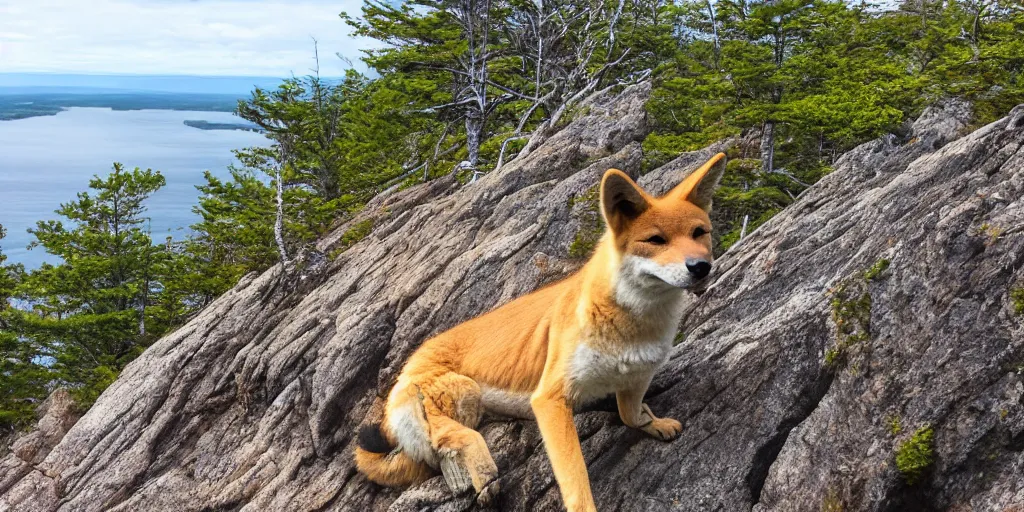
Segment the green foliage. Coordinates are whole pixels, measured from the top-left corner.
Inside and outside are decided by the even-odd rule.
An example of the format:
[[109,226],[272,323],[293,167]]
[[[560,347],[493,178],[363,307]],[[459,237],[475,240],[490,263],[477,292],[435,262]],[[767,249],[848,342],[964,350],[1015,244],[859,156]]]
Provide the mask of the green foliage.
[[193,258],[192,268],[204,276],[196,293],[205,302],[231,287],[244,273],[264,270],[281,259],[273,234],[277,213],[276,182],[282,181],[282,237],[287,254],[293,256],[325,233],[338,218],[359,209],[363,203],[385,187],[409,176],[405,165],[426,149],[416,131],[434,127],[421,115],[408,115],[403,107],[413,101],[407,90],[412,84],[387,77],[371,80],[350,70],[339,82],[314,76],[287,79],[275,90],[256,89],[249,99],[239,102],[238,115],[262,128],[272,143],[269,147],[246,148],[235,152],[243,167],[232,171],[230,181],[221,181],[207,173],[197,211],[204,220],[192,227],[195,234],[182,250]]
[[387,86],[387,80],[373,81],[351,70],[342,80],[334,82],[314,76],[285,80],[275,91],[256,88],[249,99],[239,102],[237,114],[241,117],[261,127],[272,141],[271,148],[248,148],[239,152],[239,159],[249,168],[265,172],[272,178],[280,168],[287,189],[308,192],[304,198],[319,198],[325,208],[347,208],[372,196],[379,185],[401,174],[402,164],[410,155],[400,142],[411,132],[407,117],[396,114],[396,105],[408,100]]
[[879,18],[877,23],[880,43],[898,53],[914,79],[913,90],[918,105],[925,105],[943,97],[954,96],[966,98],[974,103],[978,123],[987,123],[1005,115],[1011,106],[1020,103],[1024,97],[1024,88],[1020,79],[1024,63],[1024,56],[1021,35],[1024,24],[1024,7],[1016,0],[961,1],[908,3],[890,15]]
[[[5,265],[7,257],[2,251],[2,247],[0,247],[0,307],[5,307],[7,301],[13,293],[17,283],[17,273],[15,268]],[[2,224],[0,224],[0,241],[6,237],[6,230]]]
[[201,219],[191,226],[191,234],[185,241],[168,244],[171,251],[180,257],[172,259],[170,263],[176,267],[168,273],[165,293],[180,297],[182,302],[189,305],[189,311],[204,306],[236,283],[241,276],[249,272],[265,270],[277,262],[278,257],[273,239],[274,191],[250,169],[231,168],[229,180],[222,180],[207,171],[204,175],[206,183],[196,187],[200,193],[197,206],[192,209]]
[[908,485],[913,485],[917,483],[926,471],[934,462],[933,444],[934,430],[929,426],[919,428],[908,440],[901,443],[896,450],[895,458],[897,467],[902,474]]
[[[839,155],[856,145],[896,129],[934,101],[957,96],[973,101],[977,124],[993,121],[1024,100],[1024,7],[1012,0],[928,2],[908,2],[888,10],[869,9],[867,4],[826,0],[722,0],[715,2],[689,0],[665,6],[664,12],[677,37],[676,53],[656,70],[654,91],[647,107],[655,129],[643,143],[648,162],[665,162],[681,152],[695,150],[725,136],[740,134],[769,135],[767,147],[772,148],[770,165],[763,151],[757,164],[732,167],[716,197],[716,232],[722,233],[715,250],[727,248],[739,239],[744,218],[748,220],[748,232],[782,208],[809,185],[828,172]],[[757,156],[757,148],[748,148],[730,158]]]
[[866,37],[861,34],[865,12],[839,2],[791,0],[783,2],[765,1],[746,2],[720,1],[711,6],[703,1],[682,2],[669,10],[684,35],[674,63],[663,71],[648,106],[657,129],[644,143],[645,149],[671,154],[696,149],[724,136],[771,126],[774,156],[771,167],[766,169],[765,156],[731,168],[715,198],[717,229],[722,235],[717,246],[723,250],[739,240],[746,219],[748,233],[791,202],[805,188],[826,173],[837,152],[859,141],[882,134],[902,121],[902,113],[884,103],[888,97],[880,86],[892,75],[873,65],[873,71],[859,71],[879,56],[851,49]]
[[[0,250],[0,428],[7,430],[20,428],[30,422],[34,417],[36,405],[46,396],[48,382],[50,378],[48,370],[37,363],[37,358],[42,354],[41,348],[30,340],[19,339],[17,328],[18,314],[7,302],[13,297],[20,282],[24,276],[24,270],[18,265],[5,265],[6,257]],[[4,227],[0,224],[0,241],[6,234]]]
[[[667,69],[649,107],[660,126],[679,135],[694,134],[682,140],[704,143],[724,132],[762,126],[766,121],[778,124],[790,147],[812,142],[819,158],[834,144],[845,145],[882,134],[902,120],[902,112],[890,104],[894,76],[900,73],[899,67],[887,61],[881,50],[870,48],[872,35],[865,25],[872,18],[861,7],[833,1],[803,0],[738,2],[727,0],[714,3],[714,19],[704,1],[683,2],[669,9],[684,36],[675,64]],[[802,159],[783,160],[790,171],[799,172]],[[699,135],[710,132],[713,137]]]

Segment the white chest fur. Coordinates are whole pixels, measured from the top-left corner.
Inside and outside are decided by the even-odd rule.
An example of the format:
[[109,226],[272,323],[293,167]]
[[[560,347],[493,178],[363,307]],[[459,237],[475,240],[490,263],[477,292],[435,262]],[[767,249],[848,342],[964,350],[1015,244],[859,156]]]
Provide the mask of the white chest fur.
[[[581,329],[597,339],[582,339],[570,359],[567,373],[572,397],[579,404],[625,389],[645,390],[654,372],[667,359],[682,311],[682,289],[643,273],[642,258],[627,259],[616,273],[618,278],[613,287],[615,301],[622,310],[615,326],[592,325]],[[579,316],[581,323],[601,316],[589,314],[585,303],[581,303]],[[621,339],[622,335],[630,339]]]
[[614,351],[596,349],[584,342],[579,345],[570,361],[570,366],[568,374],[573,396],[579,404],[601,398],[611,393],[626,389],[646,388],[655,370],[663,364],[670,352],[672,337],[667,335],[664,339],[618,346]]

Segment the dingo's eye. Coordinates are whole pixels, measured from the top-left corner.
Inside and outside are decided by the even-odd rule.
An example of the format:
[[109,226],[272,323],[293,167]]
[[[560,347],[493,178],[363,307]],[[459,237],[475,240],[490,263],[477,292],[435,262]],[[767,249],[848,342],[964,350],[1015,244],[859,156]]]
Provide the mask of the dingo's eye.
[[663,245],[667,243],[663,237],[659,235],[654,235],[642,241],[646,242],[644,243],[649,243],[655,245]]
[[698,227],[696,228],[695,228],[692,235],[695,239],[700,237],[708,233],[709,232],[702,227]]

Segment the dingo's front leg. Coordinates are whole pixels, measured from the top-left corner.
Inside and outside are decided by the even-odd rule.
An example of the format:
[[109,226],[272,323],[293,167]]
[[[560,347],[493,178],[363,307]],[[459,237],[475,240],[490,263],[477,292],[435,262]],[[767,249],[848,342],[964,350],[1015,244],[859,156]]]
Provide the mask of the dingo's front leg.
[[617,392],[616,396],[619,413],[624,425],[639,429],[651,436],[664,441],[672,440],[682,432],[682,426],[679,421],[669,418],[659,418],[655,416],[647,405],[642,402],[646,389],[646,385],[641,389],[631,389]]
[[540,390],[531,397],[531,403],[556,480],[560,488],[564,503],[569,512],[596,512],[596,508],[592,495],[585,461],[576,429],[573,420],[573,412],[568,400],[563,393]]

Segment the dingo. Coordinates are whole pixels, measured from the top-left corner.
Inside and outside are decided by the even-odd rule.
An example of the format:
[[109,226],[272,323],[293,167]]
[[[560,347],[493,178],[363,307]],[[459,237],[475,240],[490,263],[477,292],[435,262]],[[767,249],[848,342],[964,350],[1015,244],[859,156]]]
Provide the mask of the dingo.
[[355,456],[358,469],[373,481],[388,486],[406,485],[422,481],[439,469],[454,493],[474,488],[481,503],[486,504],[497,494],[497,468],[481,434],[475,430],[484,411],[536,419],[567,509],[574,511],[595,511],[585,462],[573,419],[573,406],[614,393],[622,422],[661,440],[670,440],[681,432],[681,423],[671,418],[657,418],[642,400],[656,369],[667,359],[680,318],[683,290],[705,279],[711,271],[712,254],[709,216],[712,194],[724,170],[724,155],[719,153],[661,198],[651,197],[622,172],[611,168],[600,184],[600,206],[607,228],[592,257],[577,273],[457,326],[425,342],[408,360],[387,400],[382,424],[362,428]]

